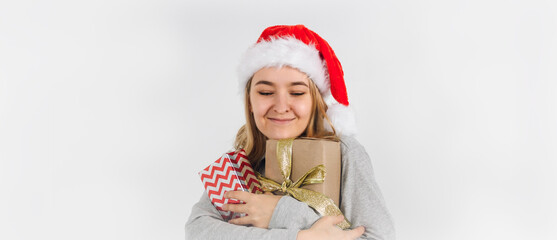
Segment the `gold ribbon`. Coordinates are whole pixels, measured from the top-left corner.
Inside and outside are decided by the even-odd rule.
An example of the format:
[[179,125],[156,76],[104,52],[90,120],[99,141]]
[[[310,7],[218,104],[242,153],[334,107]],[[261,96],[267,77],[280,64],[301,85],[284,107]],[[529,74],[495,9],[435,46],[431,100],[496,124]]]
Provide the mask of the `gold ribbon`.
[[[279,183],[267,178],[256,172],[257,177],[261,184],[263,191],[269,192],[280,191],[298,200],[306,203],[318,212],[323,216],[334,216],[343,215],[339,208],[335,205],[334,201],[321,193],[306,189],[299,188],[306,185],[324,182],[326,173],[325,167],[321,164],[311,169],[307,172],[299,179],[293,183],[290,177],[291,173],[292,149],[293,139],[283,139],[277,141],[277,149],[276,153],[280,171],[283,178],[283,182]],[[350,228],[350,224],[345,217],[344,221],[336,225],[344,229]]]

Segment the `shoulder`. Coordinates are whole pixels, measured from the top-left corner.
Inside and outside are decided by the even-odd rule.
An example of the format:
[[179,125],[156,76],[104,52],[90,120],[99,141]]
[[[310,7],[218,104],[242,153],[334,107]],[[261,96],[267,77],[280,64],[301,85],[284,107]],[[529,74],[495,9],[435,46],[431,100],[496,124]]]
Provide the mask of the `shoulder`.
[[362,167],[368,169],[372,169],[371,163],[371,159],[369,155],[362,144],[358,140],[352,136],[341,136],[340,142],[341,150],[341,155],[342,163],[343,167]]
[[346,155],[350,153],[362,152],[366,153],[364,148],[356,138],[352,136],[341,136],[340,139],[340,143],[342,155]]

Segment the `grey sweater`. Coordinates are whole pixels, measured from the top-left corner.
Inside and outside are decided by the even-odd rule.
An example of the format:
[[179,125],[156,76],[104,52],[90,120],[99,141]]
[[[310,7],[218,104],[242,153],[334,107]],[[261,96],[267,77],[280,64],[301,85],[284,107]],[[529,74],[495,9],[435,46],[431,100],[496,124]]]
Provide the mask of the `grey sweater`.
[[[355,139],[351,137],[341,137],[341,144],[342,165],[341,180],[340,209],[348,220],[352,223],[352,227],[365,226],[365,232],[360,239],[395,239],[395,233],[392,219],[387,209],[379,188],[375,180],[370,158],[361,144]],[[225,222],[210,201],[205,191],[198,202],[194,205],[185,227],[186,233],[186,239],[240,239],[244,240],[257,239],[282,239],[295,240],[299,231],[310,228],[321,216],[306,204],[288,196],[283,196],[279,201],[273,213],[268,229],[235,225]]]

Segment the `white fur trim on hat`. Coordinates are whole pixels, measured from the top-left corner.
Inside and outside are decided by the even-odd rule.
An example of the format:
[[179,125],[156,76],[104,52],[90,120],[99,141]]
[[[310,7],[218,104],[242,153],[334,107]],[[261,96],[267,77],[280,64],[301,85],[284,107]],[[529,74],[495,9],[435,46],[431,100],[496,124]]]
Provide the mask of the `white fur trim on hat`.
[[[338,103],[334,103],[328,105],[327,115],[329,119],[333,125],[338,135],[350,136],[355,135],[357,131],[355,117],[351,107],[347,106]],[[329,124],[325,121],[324,125],[327,130],[332,131],[332,129]]]
[[322,61],[318,50],[312,45],[307,45],[301,41],[293,37],[286,38],[276,38],[270,41],[262,41],[249,48],[244,55],[238,68],[240,92],[243,92],[249,79],[259,70],[266,67],[278,67],[287,66],[295,68],[304,73],[314,82],[322,94],[328,93],[330,85],[326,68],[326,63]]

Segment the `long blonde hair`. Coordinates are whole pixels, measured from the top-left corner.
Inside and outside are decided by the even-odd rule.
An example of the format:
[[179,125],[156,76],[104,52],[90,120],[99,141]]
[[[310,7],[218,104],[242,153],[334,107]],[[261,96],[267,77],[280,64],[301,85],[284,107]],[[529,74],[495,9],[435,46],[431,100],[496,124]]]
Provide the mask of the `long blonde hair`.
[[[244,100],[246,123],[239,130],[236,136],[234,146],[237,150],[244,149],[249,160],[256,170],[261,160],[264,157],[266,149],[266,142],[267,138],[264,134],[260,132],[255,123],[254,117],[251,111],[250,95],[252,78],[248,80],[244,92]],[[310,78],[309,85],[309,90],[312,101],[312,113],[308,125],[303,133],[298,137],[323,138],[338,141],[339,139],[333,126],[326,113],[328,107],[322,97],[317,87]],[[324,122],[325,120],[331,126],[332,132],[325,129]]]

